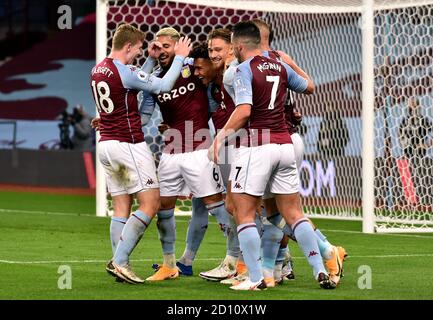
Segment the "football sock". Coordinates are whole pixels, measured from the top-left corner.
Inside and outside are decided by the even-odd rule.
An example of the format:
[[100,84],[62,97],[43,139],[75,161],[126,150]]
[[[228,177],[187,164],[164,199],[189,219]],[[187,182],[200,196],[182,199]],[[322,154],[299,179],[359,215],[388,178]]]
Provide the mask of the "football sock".
[[[175,224],[174,209],[173,207],[172,209],[160,210],[157,215],[158,215],[157,225],[159,236],[161,243],[164,256],[167,255],[175,255],[176,226]],[[175,263],[176,262],[172,263],[174,268]]]
[[315,230],[314,229],[316,235],[321,241],[329,243],[329,242],[326,237],[326,235],[325,237],[317,227]]
[[118,244],[116,250],[114,257],[114,262],[118,265],[123,266],[129,262],[129,257],[131,253],[141,238],[145,230],[151,222],[151,218],[143,212],[138,210],[133,213],[127,221],[124,227]]
[[323,258],[323,259],[328,260],[332,258],[333,252],[333,247],[326,239],[321,232],[317,229],[316,228],[315,233],[316,238],[319,248],[320,252]]
[[288,246],[287,245],[283,247],[280,246],[278,251],[276,259],[276,263],[280,263],[283,264],[286,258],[286,255],[289,250]]
[[192,265],[197,252],[204,237],[206,230],[208,226],[208,217],[209,213],[201,198],[196,198],[192,197],[192,216],[189,222],[188,229],[187,228],[186,247],[182,257],[178,260],[183,264],[188,266]]
[[117,246],[118,242],[119,242],[122,231],[128,219],[129,218],[118,217],[114,217],[114,215],[111,219],[110,228],[110,237],[112,248],[113,256],[114,256]]
[[275,263],[280,246],[280,242],[283,236],[283,232],[278,228],[272,224],[265,220],[263,224],[264,230],[263,234],[261,238],[262,250],[263,264],[263,272],[265,277],[269,278],[273,277]]
[[295,237],[292,229],[285,221],[281,214],[279,213],[274,214],[274,215],[267,217],[267,220],[277,227],[278,228],[283,231],[283,233],[287,235],[291,238],[293,238]]
[[196,255],[196,251],[193,251],[187,247],[186,247],[184,251],[182,256],[178,259],[179,262],[186,266],[192,266],[194,260]]
[[319,272],[326,272],[319,249],[314,231],[308,219],[306,218],[302,218],[295,222],[292,227],[294,231],[295,236],[300,247],[308,261],[308,262],[313,269],[313,274],[316,279]]
[[244,260],[247,266],[249,273],[250,280],[253,282],[256,282],[263,278],[261,266],[260,246],[261,242],[255,223],[245,223],[247,224],[242,224],[237,227],[239,241]]
[[274,278],[276,281],[280,281],[282,277],[282,270],[283,264],[282,262],[278,263],[276,262],[274,269],[274,273],[273,274]]
[[210,204],[206,205],[206,207],[211,215],[215,217],[221,229],[224,233],[225,236],[227,236],[230,222],[229,219],[230,215],[226,210],[224,206],[224,201],[220,201]]
[[227,247],[226,254],[227,256],[238,257],[240,253],[240,249],[237,231],[237,226],[233,217],[229,215],[229,224],[227,240]]
[[[289,249],[287,245],[283,247],[280,246],[278,251],[275,263],[274,274],[274,278],[277,280],[281,279],[282,275],[282,269],[284,262],[286,258],[286,255]],[[290,270],[291,268],[290,261],[288,263],[290,266]]]

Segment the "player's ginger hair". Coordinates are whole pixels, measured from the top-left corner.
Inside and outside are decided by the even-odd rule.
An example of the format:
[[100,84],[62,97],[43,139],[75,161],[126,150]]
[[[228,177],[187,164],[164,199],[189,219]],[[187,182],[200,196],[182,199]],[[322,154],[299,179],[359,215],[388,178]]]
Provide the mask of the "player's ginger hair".
[[114,50],[121,50],[127,43],[131,43],[133,45],[137,44],[138,41],[144,42],[145,38],[145,34],[144,32],[129,24],[122,24],[117,28],[113,37],[112,48]]
[[212,30],[212,32],[208,35],[208,39],[209,41],[217,38],[221,39],[230,44],[231,42],[231,32],[229,29],[223,28],[219,28]]
[[167,27],[161,29],[157,32],[156,37],[165,36],[171,37],[173,40],[178,41],[180,38],[180,33],[175,29],[171,27]]

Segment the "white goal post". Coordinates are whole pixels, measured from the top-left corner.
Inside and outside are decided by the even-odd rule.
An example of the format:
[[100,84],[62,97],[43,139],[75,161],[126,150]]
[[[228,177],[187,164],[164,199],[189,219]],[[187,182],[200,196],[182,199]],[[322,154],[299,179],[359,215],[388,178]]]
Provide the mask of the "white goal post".
[[[156,0],[97,0],[97,46],[96,61],[100,61],[107,55],[116,26],[124,22],[131,23],[147,33],[147,41],[151,40],[160,27],[172,26],[197,41],[204,41],[209,31],[216,27],[228,27],[244,19],[261,18],[271,26],[274,32],[273,48],[285,51],[305,70],[311,75],[316,84],[316,93],[311,96],[295,96],[295,105],[304,114],[300,131],[305,143],[305,159],[300,168],[301,192],[306,213],[311,217],[352,220],[363,220],[363,233],[386,232],[433,232],[433,128],[428,128],[433,122],[433,0],[227,0],[160,1]],[[97,216],[105,216],[109,213],[103,170],[97,157]],[[146,131],[146,140],[154,152],[160,152],[161,139],[155,129],[161,118],[158,109]]]

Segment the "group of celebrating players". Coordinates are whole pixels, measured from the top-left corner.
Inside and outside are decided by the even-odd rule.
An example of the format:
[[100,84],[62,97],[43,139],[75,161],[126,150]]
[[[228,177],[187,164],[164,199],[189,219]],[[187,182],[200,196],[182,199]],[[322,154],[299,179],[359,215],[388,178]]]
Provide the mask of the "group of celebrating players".
[[[332,245],[302,212],[299,190],[298,167],[303,156],[303,142],[296,130],[302,116],[294,110],[289,91],[305,94],[314,93],[314,84],[308,75],[284,52],[271,50],[272,30],[263,20],[257,19],[238,23],[231,29],[215,29],[209,34],[208,41],[192,48],[191,40],[182,36],[173,28],[163,28],[156,34],[155,41],[149,44],[147,60],[141,68],[131,65],[143,52],[144,33],[129,24],[120,25],[114,34],[111,54],[91,70],[91,87],[99,115],[92,123],[100,132],[98,155],[104,168],[108,188],[113,200],[113,213],[110,229],[113,256],[105,269],[118,280],[135,284],[145,282],[131,268],[129,257],[155,215],[163,253],[163,262],[146,281],[161,281],[194,274],[192,265],[207,228],[209,213],[215,217],[226,238],[227,246],[226,256],[216,268],[199,273],[202,278],[227,284],[234,290],[262,290],[294,278],[288,252],[288,238],[297,242],[313,270],[313,275],[323,289],[333,289],[339,284],[346,255],[344,248]],[[176,262],[175,251],[176,230],[174,211],[177,197],[192,195],[192,217],[188,227],[186,247],[182,256]],[[162,113],[165,146],[157,168],[152,154],[144,139],[142,127],[149,121],[156,103]],[[134,195],[137,199],[140,207],[130,215]],[[136,96],[142,91],[141,104]]]

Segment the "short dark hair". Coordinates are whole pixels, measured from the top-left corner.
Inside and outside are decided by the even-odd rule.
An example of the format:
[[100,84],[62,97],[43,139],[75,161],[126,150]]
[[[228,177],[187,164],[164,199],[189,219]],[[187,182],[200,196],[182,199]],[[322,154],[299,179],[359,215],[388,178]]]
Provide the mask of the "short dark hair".
[[233,27],[233,39],[240,38],[244,39],[241,41],[245,42],[249,42],[252,46],[259,46],[261,41],[260,31],[256,24],[254,22],[250,21],[242,21],[238,23]]
[[190,54],[190,57],[196,59],[201,58],[205,59],[209,59],[208,46],[206,42],[201,42],[203,43],[199,43],[195,44]]
[[230,44],[231,42],[231,32],[229,29],[223,28],[218,28],[213,30],[212,30],[210,34],[208,36],[208,40],[210,40],[218,38],[223,40]]

